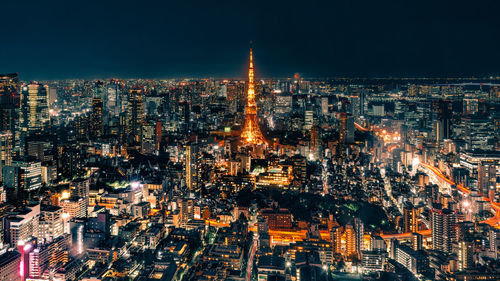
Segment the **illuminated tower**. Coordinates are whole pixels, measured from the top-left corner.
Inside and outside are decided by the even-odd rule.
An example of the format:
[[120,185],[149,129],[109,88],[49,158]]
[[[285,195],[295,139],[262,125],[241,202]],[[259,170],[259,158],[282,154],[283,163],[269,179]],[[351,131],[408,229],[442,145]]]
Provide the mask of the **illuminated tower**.
[[254,73],[253,58],[252,49],[250,49],[250,59],[249,66],[248,79],[247,104],[245,109],[246,113],[245,124],[240,136],[242,144],[253,145],[267,145],[267,142],[264,137],[259,127],[257,119],[257,109],[255,99],[255,92]]
[[48,106],[47,87],[40,84],[30,84],[22,87],[21,94],[21,109],[22,113],[20,118],[21,130],[24,136],[28,136],[41,133],[48,127],[50,120]]

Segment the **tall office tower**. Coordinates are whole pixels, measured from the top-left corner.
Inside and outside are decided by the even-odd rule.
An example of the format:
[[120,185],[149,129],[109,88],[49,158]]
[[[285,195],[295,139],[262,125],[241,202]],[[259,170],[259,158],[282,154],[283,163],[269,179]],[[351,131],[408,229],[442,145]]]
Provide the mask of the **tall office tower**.
[[8,251],[0,255],[0,280],[20,281],[21,277],[19,274],[20,269],[21,255],[18,251]]
[[10,166],[12,161],[13,139],[13,134],[9,131],[2,131],[4,132],[0,132],[0,181],[3,182],[3,176],[2,171],[4,166]]
[[423,235],[419,234],[420,233],[413,232],[411,235],[411,246],[413,250],[417,251],[422,250],[423,239]]
[[128,94],[128,102],[126,120],[126,129],[125,131],[127,140],[134,142],[139,142],[141,125],[144,120],[143,101],[143,97],[142,90],[138,89],[131,89]]
[[355,131],[354,123],[354,119],[352,116],[342,112],[339,117],[339,142],[342,143],[350,143],[354,142],[354,129]]
[[53,108],[54,105],[57,100],[57,88],[53,87],[49,87],[48,92],[48,102],[49,108]]
[[363,250],[364,252],[364,225],[361,219],[357,218],[355,218],[355,234],[356,252],[360,258]]
[[359,117],[360,115],[360,99],[359,94],[352,94],[349,98],[350,107],[348,112],[354,116],[355,117]]
[[261,131],[258,123],[257,114],[257,108],[255,100],[255,89],[254,76],[253,53],[251,48],[250,50],[250,57],[248,77],[248,81],[247,102],[245,109],[245,113],[246,113],[244,126],[241,133],[240,137],[241,141],[244,145],[266,145],[267,143]]
[[436,100],[432,102],[433,111],[436,115],[435,128],[434,126],[435,131],[436,143],[441,143],[444,139],[448,139],[451,137],[452,127],[451,129],[452,123],[452,104],[450,101],[442,100]]
[[30,84],[22,87],[21,92],[21,116],[20,120],[22,132],[27,136],[43,132],[49,125],[50,117],[49,118],[48,102],[47,87],[40,84]]
[[415,208],[410,202],[406,202],[403,207],[403,232],[406,233],[413,232],[417,232],[418,230],[418,209]]
[[159,151],[160,151],[160,148],[162,140],[162,122],[159,120],[157,120],[155,127],[156,146],[156,150]]
[[156,152],[157,145],[156,144],[157,137],[155,133],[155,125],[149,122],[147,123],[142,124],[141,129],[141,138],[140,142],[141,146],[141,153],[146,154],[152,154]]
[[360,93],[360,102],[359,107],[360,105],[359,111],[361,116],[365,115],[366,111],[365,110],[365,104],[367,91],[364,89],[362,89]]
[[19,109],[20,103],[19,86],[18,73],[12,74],[0,74],[0,131],[7,131],[11,132],[15,137],[16,127],[19,117]]
[[[495,160],[484,160],[479,163],[477,171],[478,188],[484,196],[490,196],[490,200],[494,198],[496,189],[496,183],[497,175],[496,177],[497,168],[497,164]],[[492,194],[490,194],[490,190],[493,190]]]
[[442,251],[449,254],[452,250],[452,243],[456,239],[457,229],[456,231],[457,223],[457,219],[456,214],[453,210],[445,209],[438,210],[434,209],[432,212],[431,224],[432,234],[432,245],[434,250]]
[[198,174],[199,154],[198,145],[195,143],[188,143],[185,148],[185,171],[186,187],[190,190],[196,190],[198,187]]
[[98,137],[102,136],[104,127],[103,126],[103,102],[102,98],[96,97],[94,97],[92,103],[92,111],[90,115],[89,130],[89,132],[90,136],[94,137]]
[[63,217],[62,219],[63,209],[60,207],[48,205],[41,205],[40,210],[39,226],[37,238],[38,238],[38,243],[48,243],[52,241],[56,238],[62,235],[64,230],[63,227]]
[[474,242],[468,239],[467,240],[461,241],[459,243],[458,260],[459,258],[459,270],[461,271],[473,268],[474,266]]
[[29,205],[17,210],[11,215],[5,218],[5,231],[4,235],[5,242],[10,244],[12,247],[16,247],[20,241],[27,241],[32,238],[37,236],[39,232],[38,228],[39,226],[40,208],[40,204],[36,204],[32,205]]
[[493,120],[487,118],[473,117],[463,117],[462,121],[464,124],[463,138],[466,143],[466,149],[471,150],[488,150],[486,151],[494,150],[494,140],[495,132],[494,127]]
[[313,126],[310,132],[310,156],[315,159],[318,159],[320,155],[320,149],[319,134],[319,130],[318,126]]
[[121,106],[120,93],[119,87],[116,83],[112,83],[108,85],[107,92],[107,103],[106,105],[109,116],[114,117],[119,115]]
[[356,254],[356,233],[353,226],[349,224],[347,226],[346,224],[345,232],[344,232],[346,244],[346,249],[345,253],[348,257]]

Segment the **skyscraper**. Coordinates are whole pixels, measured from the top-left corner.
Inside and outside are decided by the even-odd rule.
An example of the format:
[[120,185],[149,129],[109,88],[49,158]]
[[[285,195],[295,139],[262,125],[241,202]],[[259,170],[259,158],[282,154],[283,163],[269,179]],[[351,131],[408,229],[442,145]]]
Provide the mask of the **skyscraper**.
[[186,185],[189,190],[197,189],[198,184],[198,159],[199,155],[198,151],[198,147],[196,143],[188,143],[185,148],[185,171]]
[[155,125],[151,123],[143,123],[141,127],[141,153],[146,154],[151,154],[155,152],[157,147],[156,142],[157,138],[155,132]]
[[2,131],[4,132],[0,132],[0,181],[4,182],[3,181],[3,175],[2,173],[3,167],[11,165],[12,160],[13,140],[13,136],[11,132],[9,131]]
[[102,98],[98,97],[94,97],[92,103],[92,111],[90,116],[89,131],[90,135],[93,137],[97,137],[102,136],[103,132],[103,102]]
[[346,113],[340,113],[339,120],[339,139],[340,143],[350,143],[354,142],[354,129],[355,131],[354,122],[354,118]]
[[50,119],[49,117],[48,104],[47,87],[40,84],[30,84],[22,87],[21,92],[21,130],[28,136],[34,134],[43,132],[48,127]]
[[15,74],[0,74],[0,131],[7,131],[11,132],[14,137],[15,134],[15,130],[19,117],[19,109],[20,101],[18,76],[16,72]]
[[143,104],[143,95],[142,90],[138,89],[131,89],[128,94],[128,103],[126,119],[126,126],[125,130],[127,141],[139,142],[140,135],[141,125],[144,119]]

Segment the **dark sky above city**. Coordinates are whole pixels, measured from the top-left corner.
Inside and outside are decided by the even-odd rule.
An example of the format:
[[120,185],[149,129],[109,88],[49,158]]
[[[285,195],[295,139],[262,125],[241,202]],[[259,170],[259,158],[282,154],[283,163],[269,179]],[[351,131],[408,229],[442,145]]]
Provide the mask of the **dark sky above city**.
[[249,41],[253,39],[257,77],[288,77],[297,72],[306,77],[366,77],[479,76],[500,75],[500,0],[455,1],[451,0],[417,1],[404,0],[286,1],[228,1],[224,0],[142,1],[16,1],[1,2],[0,73],[19,72],[21,79],[101,78],[112,77],[130,78],[211,77],[245,77]]

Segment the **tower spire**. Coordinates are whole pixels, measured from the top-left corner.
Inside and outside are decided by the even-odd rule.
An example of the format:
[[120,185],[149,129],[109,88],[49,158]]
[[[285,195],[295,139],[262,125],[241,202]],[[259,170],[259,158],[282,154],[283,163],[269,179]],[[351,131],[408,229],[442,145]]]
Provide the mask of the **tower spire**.
[[[248,76],[247,104],[245,109],[246,113],[245,123],[240,137],[243,143],[248,144],[254,145],[259,144],[268,144],[264,137],[259,127],[256,114],[257,110],[255,99],[255,84],[253,56],[253,51],[251,46],[250,48],[250,54]],[[252,42],[249,43],[252,44]]]

